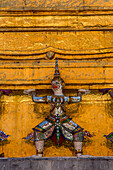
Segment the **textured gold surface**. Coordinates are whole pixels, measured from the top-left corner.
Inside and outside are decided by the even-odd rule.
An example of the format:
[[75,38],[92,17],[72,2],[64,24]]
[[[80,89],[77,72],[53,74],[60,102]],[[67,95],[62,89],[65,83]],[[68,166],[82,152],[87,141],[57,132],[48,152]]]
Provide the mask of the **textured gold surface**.
[[[109,52],[112,52],[113,48],[112,49],[113,37],[113,32],[108,31],[104,33],[102,32],[104,31],[95,31],[89,32],[91,31],[75,32],[61,32],[57,33],[57,31],[49,33],[45,32],[26,32],[28,33],[22,32],[10,32],[0,33],[0,45],[2,45],[0,49],[1,53],[12,54],[12,55],[17,54],[31,54],[34,52],[38,52],[38,50],[43,50],[48,47],[52,47],[58,49],[63,50],[64,54],[66,53],[64,51],[68,51],[69,52],[65,54],[74,54],[73,50],[77,52],[75,54],[80,53],[81,55],[83,51],[84,52],[90,54],[99,52],[99,50],[101,50],[100,52],[108,52],[104,50],[110,49],[109,50]],[[109,38],[109,42],[108,40]],[[70,47],[69,45],[70,43]]]
[[[30,133],[32,128],[43,120],[49,113],[50,107],[46,104],[34,104],[30,96],[29,97],[24,95],[20,96],[14,93],[12,94],[15,96],[3,96],[1,100],[2,101],[1,105],[0,128],[7,133],[11,135],[8,140],[9,141],[3,147],[4,153],[5,151],[5,156],[12,157],[30,156],[35,154],[35,147],[33,143],[26,142],[22,138],[26,136]],[[103,96],[94,91],[91,95],[83,96],[83,101],[80,103],[67,105],[66,110],[68,115],[78,124],[86,130],[95,136],[90,138],[84,143],[83,150],[83,154],[88,154],[96,156],[113,156],[113,149],[104,136],[106,134],[108,134],[113,131],[113,124],[112,126],[113,118],[113,104],[108,94]],[[74,156],[75,154],[73,146],[73,143],[65,140],[62,145],[63,146],[57,147],[50,139],[45,142],[44,156]],[[37,95],[52,95],[51,91],[42,91]],[[64,91],[65,95],[76,95],[76,92],[69,90],[71,91]]]
[[[51,81],[53,77],[55,66],[55,60],[48,61],[42,60],[40,61],[31,61],[33,62],[25,61],[24,62],[20,61],[16,62],[0,61],[0,80],[1,88],[24,89],[32,88],[39,89],[50,89],[51,87]],[[65,61],[59,61],[59,68],[61,75],[61,76],[64,80],[66,84],[66,89],[71,89],[73,85],[73,89],[76,88],[76,89],[84,87],[92,89],[96,88],[96,89],[108,87],[113,89],[113,74],[112,76],[113,68],[113,62],[101,61],[98,62],[94,61],[75,61],[69,60],[71,61],[67,61],[63,60]]]
[[34,12],[19,13],[14,12],[14,14],[10,14],[6,13],[0,11],[0,29],[4,29],[6,32],[8,29],[8,28],[12,28],[12,32],[14,30],[18,31],[17,30],[18,27],[18,30],[22,30],[22,29],[30,31],[31,30],[36,30],[37,28],[37,31],[42,29],[43,30],[52,30],[57,30],[55,29],[63,30],[63,29],[68,31],[69,30],[82,31],[86,29],[87,27],[87,31],[90,30],[95,30],[95,29],[99,30],[109,28],[113,28],[113,24],[112,19],[113,21],[113,15],[108,15],[113,13],[108,13],[110,12],[103,14],[102,12],[98,13],[86,12],[79,13],[71,12],[73,13],[55,12],[48,13],[46,12],[43,13],[39,12],[35,12],[35,14],[32,13]]
[[[112,10],[113,6],[112,0],[107,1],[103,0],[96,1],[90,0],[81,0],[77,1],[73,0],[50,0],[0,0],[0,89],[28,89],[33,88],[38,89],[38,95],[52,95],[51,91],[40,89],[51,89],[51,79],[53,79],[55,58],[59,58],[59,69],[62,77],[66,83],[65,90],[65,95],[76,95],[76,89],[84,88],[89,89],[94,89],[90,95],[84,96],[82,102],[78,104],[72,104],[67,107],[67,115],[73,118],[73,120],[86,130],[95,136],[84,143],[83,150],[83,154],[88,154],[96,156],[109,156],[113,155],[113,148],[112,144],[108,142],[104,136],[112,132],[113,132],[113,103],[108,95],[101,96],[96,89],[107,88],[113,88],[113,21],[113,14]],[[49,105],[43,104],[34,104],[30,96],[25,96],[22,91],[15,91],[9,96],[2,96],[0,107],[0,129],[11,135],[5,143],[3,143],[3,150],[8,157],[21,157],[33,155],[35,154],[35,147],[32,143],[26,142],[22,138],[26,136],[30,133],[32,128],[42,121],[49,113]],[[73,156],[75,155],[73,143],[68,141],[64,141],[62,146],[58,147],[49,139],[49,140],[45,142],[44,156]],[[55,54],[52,60],[48,60],[46,53],[48,52],[54,52]],[[0,145],[0,150],[2,153],[2,146]]]
[[[111,31],[113,27],[112,19],[113,15],[112,11],[89,11],[84,11],[50,11],[43,12],[39,11],[18,11],[16,12],[0,11],[0,58],[2,59],[0,62],[0,80],[1,88],[12,89],[27,89],[31,88],[42,89],[50,89],[51,87],[50,83],[54,72],[54,67],[55,59],[57,58],[60,60],[59,65],[60,71],[62,76],[66,83],[66,89],[83,88],[97,89],[107,87],[112,87],[113,79],[112,73],[113,69],[113,32]],[[46,53],[48,52],[54,52],[55,54],[52,60],[48,60]],[[26,3],[30,3],[30,1],[26,1]]]
[[80,1],[74,0],[9,0],[0,0],[1,6],[0,6],[3,11],[3,9],[8,10],[24,10],[28,9],[49,10],[54,10],[59,9],[57,10],[66,9],[70,10],[79,9],[112,9],[113,7],[112,0],[107,0],[109,1],[103,0],[85,0],[78,0]]

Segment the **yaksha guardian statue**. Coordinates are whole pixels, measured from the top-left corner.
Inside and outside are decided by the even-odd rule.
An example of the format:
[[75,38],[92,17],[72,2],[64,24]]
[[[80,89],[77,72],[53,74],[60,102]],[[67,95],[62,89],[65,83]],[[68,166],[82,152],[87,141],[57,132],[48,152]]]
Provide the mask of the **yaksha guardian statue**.
[[[49,103],[51,107],[50,111],[50,115],[42,122],[33,128],[35,144],[37,152],[37,156],[38,156],[42,157],[43,155],[44,140],[46,140],[51,137],[56,144],[61,144],[64,138],[66,139],[74,142],[74,146],[77,156],[81,155],[82,153],[82,142],[84,137],[83,128],[82,128],[77,124],[74,122],[66,115],[65,104],[76,103],[81,101],[81,97],[82,93],[89,93],[89,90],[85,90],[83,89],[79,90],[78,94],[79,95],[75,97],[71,96],[64,96],[63,92],[63,88],[65,84],[63,80],[60,76],[59,70],[58,67],[58,62],[56,59],[55,72],[54,77],[51,82],[52,84],[52,89],[54,93],[54,95],[53,96],[37,97],[36,95],[36,91],[32,90],[32,89],[24,91],[26,93],[31,93],[33,101],[37,103]],[[88,136],[87,133],[86,136]]]

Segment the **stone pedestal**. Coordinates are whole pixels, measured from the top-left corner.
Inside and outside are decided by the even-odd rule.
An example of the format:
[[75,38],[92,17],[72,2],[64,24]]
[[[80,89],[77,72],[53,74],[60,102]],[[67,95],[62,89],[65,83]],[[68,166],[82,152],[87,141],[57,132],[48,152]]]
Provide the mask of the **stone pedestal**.
[[83,158],[69,157],[54,157],[36,158],[31,157],[21,158],[4,158],[0,159],[0,169],[7,170],[112,170],[113,168],[113,157],[87,157],[87,156]]

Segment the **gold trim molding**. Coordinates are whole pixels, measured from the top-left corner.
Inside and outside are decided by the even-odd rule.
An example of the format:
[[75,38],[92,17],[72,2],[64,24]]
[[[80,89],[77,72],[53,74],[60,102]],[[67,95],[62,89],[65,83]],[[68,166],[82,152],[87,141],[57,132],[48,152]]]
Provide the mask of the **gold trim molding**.
[[[92,49],[82,50],[70,50],[60,49],[52,47],[48,47],[46,48],[35,50],[4,50],[0,50],[0,58],[3,59],[32,59],[30,60],[39,59],[55,59],[57,58],[66,60],[65,59],[73,60],[80,59],[98,59],[109,58],[113,58],[113,47],[107,48]],[[48,52],[49,53],[54,53],[54,56],[50,57],[51,58],[47,57]]]

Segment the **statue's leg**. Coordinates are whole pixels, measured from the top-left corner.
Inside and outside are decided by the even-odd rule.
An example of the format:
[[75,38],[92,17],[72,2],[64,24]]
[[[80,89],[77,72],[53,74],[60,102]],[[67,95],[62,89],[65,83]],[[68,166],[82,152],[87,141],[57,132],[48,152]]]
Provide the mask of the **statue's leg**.
[[34,131],[34,136],[36,151],[36,155],[40,157],[43,157],[43,153],[44,141],[44,134],[40,132],[36,131]]
[[81,156],[82,154],[82,145],[83,137],[83,133],[81,130],[81,132],[74,134],[74,145],[75,151],[77,155],[77,156]]
[[74,146],[77,156],[82,155],[82,148],[83,134],[83,128],[82,128],[74,122],[71,120],[69,121],[65,123],[64,122],[62,127],[61,125],[61,128],[62,132],[66,139],[71,140],[71,141],[74,140]]
[[38,140],[40,141],[35,141],[36,153],[37,156],[42,157],[43,157],[43,150],[44,144],[44,140]]
[[42,157],[43,155],[44,140],[48,139],[52,134],[54,129],[54,126],[52,126],[52,123],[51,123],[46,120],[45,120],[33,128],[34,132],[34,138],[36,149],[36,155]]

